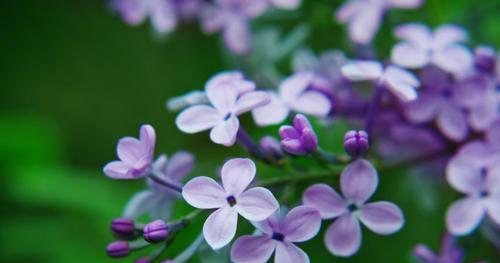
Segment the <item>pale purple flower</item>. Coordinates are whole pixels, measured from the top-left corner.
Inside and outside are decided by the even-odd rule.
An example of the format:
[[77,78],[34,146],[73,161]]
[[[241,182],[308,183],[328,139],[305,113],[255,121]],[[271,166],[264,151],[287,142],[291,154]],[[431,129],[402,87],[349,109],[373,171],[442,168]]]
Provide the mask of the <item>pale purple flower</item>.
[[103,170],[106,175],[114,179],[135,179],[143,177],[147,175],[151,172],[156,138],[155,131],[153,127],[149,125],[143,125],[140,129],[140,135],[139,140],[132,137],[126,137],[119,140],[117,147],[117,154],[120,160],[111,162],[106,165]]
[[355,60],[349,63],[348,63],[341,68],[343,75],[351,81],[365,81],[370,80],[375,82],[379,85],[382,85],[401,100],[405,102],[417,99],[417,94],[416,89],[420,84],[417,78],[410,72],[399,67],[392,65],[385,67],[379,62],[375,61],[359,60]]
[[487,131],[485,136],[489,144],[493,147],[498,151],[500,151],[500,115],[497,120],[493,123]]
[[367,160],[359,159],[346,167],[341,174],[340,183],[341,190],[344,197],[342,197],[334,190],[329,186],[325,184],[316,184],[310,187],[304,192],[303,203],[314,207],[320,212],[323,219],[336,219],[327,230],[324,239],[327,249],[334,255],[347,257],[356,253],[359,249],[361,245],[361,234],[360,221],[369,229],[378,234],[384,235],[391,234],[397,231],[402,227],[404,220],[401,210],[393,203],[382,201],[370,203],[366,203],[376,190],[378,182],[378,176],[376,170]]
[[424,25],[415,23],[399,26],[395,31],[395,36],[405,41],[398,44],[393,48],[391,58],[394,63],[407,68],[421,68],[427,65],[432,64],[437,66],[446,71],[457,75],[461,75],[469,70],[473,63],[473,59],[472,52],[466,47],[459,43],[467,40],[467,34],[462,28],[452,25],[442,25],[432,32],[429,28]]
[[377,32],[382,22],[383,15],[387,10],[395,8],[407,9],[411,9],[419,7],[422,4],[423,0],[349,0],[336,11],[336,18],[339,22],[348,24],[349,28],[349,36],[352,41],[359,44],[369,44]]
[[277,8],[282,9],[292,10],[298,8],[302,1],[303,0],[268,0],[271,5]]
[[309,263],[309,256],[301,249],[293,243],[304,242],[313,238],[319,232],[321,225],[321,217],[318,211],[314,208],[307,206],[299,206],[292,209],[281,222],[277,213],[276,213],[264,221],[253,224],[263,233],[260,235],[246,235],[238,238],[233,245],[231,251],[231,260],[236,263],[263,263],[267,262],[274,252],[275,258],[274,262],[279,263]]
[[461,248],[456,246],[455,242],[455,238],[451,234],[447,232],[443,237],[441,242],[441,246],[439,254],[434,253],[431,249],[426,246],[422,244],[418,244],[413,251],[414,256],[424,263],[463,263],[464,250]]
[[230,146],[234,144],[236,140],[236,135],[239,128],[239,124],[238,115],[246,112],[263,105],[269,103],[269,96],[266,92],[260,91],[253,91],[254,85],[249,85],[249,82],[239,79],[237,73],[227,73],[230,75],[218,75],[217,78],[209,80],[206,85],[205,89],[210,105],[198,105],[190,106],[179,114],[176,120],[176,124],[179,129],[186,133],[195,133],[211,129],[209,138],[215,143]]
[[284,121],[292,110],[298,112],[310,115],[321,117],[327,116],[331,110],[331,104],[328,98],[323,93],[316,90],[309,89],[314,77],[312,74],[306,72],[296,73],[282,81],[279,86],[278,93],[269,91],[270,97],[270,101],[267,105],[256,108],[251,112],[257,125],[264,126],[274,124],[278,124]]
[[284,150],[289,153],[297,155],[304,155],[313,152],[317,151],[318,147],[318,140],[313,128],[308,120],[305,116],[301,114],[297,114],[294,118],[293,122],[293,126],[287,125],[280,127],[279,133],[281,138],[281,145]]
[[446,224],[448,229],[452,234],[459,235],[465,235],[475,230],[486,214],[496,223],[500,225],[500,152],[486,142],[478,141],[473,141],[463,146],[455,156],[450,161],[447,166],[446,177],[449,184],[456,190],[466,195],[466,197],[454,202],[448,209],[446,217]]
[[185,200],[191,205],[200,209],[216,209],[206,220],[203,227],[203,234],[208,244],[214,249],[222,248],[232,240],[236,232],[237,226],[238,214],[251,221],[261,221],[267,218],[279,208],[278,202],[270,191],[262,187],[247,188],[254,178],[256,170],[255,165],[252,160],[238,158],[227,161],[223,166],[221,171],[222,187],[212,178],[201,176],[190,180],[184,187],[182,193]]

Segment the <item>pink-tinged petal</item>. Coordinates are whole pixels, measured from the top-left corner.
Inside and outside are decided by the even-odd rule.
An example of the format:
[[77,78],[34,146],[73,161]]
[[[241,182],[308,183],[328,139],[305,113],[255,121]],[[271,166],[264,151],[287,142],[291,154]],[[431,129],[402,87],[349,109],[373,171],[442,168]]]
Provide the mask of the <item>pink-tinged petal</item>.
[[228,244],[232,240],[236,233],[238,216],[237,210],[231,207],[227,206],[227,207],[220,208],[212,213],[206,220],[203,226],[203,234],[206,241],[212,249],[216,250],[221,248]]
[[371,163],[367,160],[359,159],[350,164],[342,171],[340,180],[341,190],[343,194],[347,200],[359,204],[363,203],[370,198],[375,191],[377,187],[378,183],[378,177],[377,172]]
[[135,138],[131,137],[126,137],[119,140],[117,147],[117,154],[119,159],[131,166],[141,159],[147,154],[144,147],[140,141]]
[[254,163],[251,159],[245,158],[236,158],[225,162],[221,170],[222,184],[227,194],[237,196],[243,192],[248,186],[254,178],[256,173],[256,168]]
[[172,31],[176,27],[177,23],[177,16],[175,8],[170,1],[158,0],[151,0],[150,15],[151,22],[155,30],[160,33],[167,33]]
[[256,108],[252,110],[252,115],[257,125],[264,126],[282,123],[287,117],[289,113],[289,109],[281,99],[273,92],[269,92],[270,96],[270,102],[263,106]]
[[446,178],[449,184],[456,190],[462,193],[472,194],[476,194],[481,191],[483,187],[482,172],[482,167],[471,162],[464,158],[458,156],[451,159],[448,164],[446,170]]
[[403,39],[412,43],[413,44],[425,49],[430,48],[430,45],[433,41],[433,37],[432,33],[429,28],[421,24],[415,23],[411,23],[400,26],[396,28],[394,33],[397,38]]
[[399,207],[392,203],[383,201],[363,205],[360,211],[360,219],[363,224],[375,233],[384,235],[391,234],[400,230],[404,223],[404,219],[403,214]]
[[494,123],[498,116],[499,108],[499,104],[494,94],[490,94],[483,99],[481,103],[476,106],[471,108],[469,114],[469,122],[472,128],[477,131],[483,131],[487,129]]
[[320,92],[316,91],[309,91],[305,92],[294,100],[289,102],[289,107],[295,111],[316,116],[324,116],[328,115],[331,110],[331,104],[329,99],[325,95]]
[[439,100],[434,97],[436,96],[430,95],[420,95],[417,100],[408,103],[405,112],[406,116],[411,122],[416,123],[420,123],[427,122],[432,120],[436,114],[439,104]]
[[282,232],[280,220],[279,215],[279,209],[275,212],[265,220],[256,222],[251,222],[255,227],[263,233],[270,235],[272,235],[274,231],[275,232]]
[[386,6],[388,7],[397,8],[415,8],[421,6],[424,0],[387,0],[386,2]]
[[252,92],[247,92],[242,95],[241,96],[237,101],[236,103],[235,114],[237,114],[238,115],[256,108],[267,105],[270,101],[270,97],[268,93],[263,91],[254,91]]
[[280,142],[282,149],[291,154],[298,155],[303,155],[308,153],[307,149],[304,146],[300,139],[284,139]]
[[253,221],[261,221],[266,219],[274,213],[279,207],[279,205],[276,199],[270,191],[262,187],[256,187],[248,190],[244,192],[237,197],[237,203],[236,208],[239,214],[248,220]]
[[187,176],[192,170],[194,165],[195,159],[194,155],[188,152],[181,151],[174,154],[170,159],[166,165],[165,175],[175,181],[179,182]]
[[126,23],[131,25],[135,25],[139,24],[144,21],[148,12],[148,2],[141,0],[121,0],[119,1],[117,0],[112,3],[113,8],[117,10],[120,14]]
[[345,200],[336,192],[329,186],[325,184],[316,184],[306,189],[303,195],[303,203],[306,205],[311,206],[317,209],[323,219],[331,219],[339,216],[344,214],[348,212]]
[[238,90],[234,87],[230,85],[221,85],[217,86],[208,86],[206,89],[206,93],[212,105],[222,114],[232,113],[235,107],[238,95]]
[[464,46],[458,45],[453,45],[434,52],[432,58],[432,62],[439,67],[444,70],[451,73],[458,75],[464,74],[466,72],[472,67],[473,63],[473,57],[472,53],[469,49]]
[[140,131],[140,141],[146,151],[148,159],[152,160],[153,159],[154,151],[156,140],[156,134],[154,128],[150,125],[142,125]]
[[480,199],[472,198],[464,198],[454,202],[449,208],[446,215],[446,224],[448,229],[452,234],[457,235],[465,235],[475,230],[479,224],[482,220],[485,213],[485,208]]
[[209,106],[203,105],[196,105],[188,108],[181,112],[176,119],[176,124],[178,128],[182,131],[186,133],[196,133],[202,131],[207,130],[217,125],[223,118],[219,112],[214,108]]
[[382,64],[378,62],[374,61],[354,61],[342,66],[341,71],[344,76],[350,80],[355,81],[374,80],[382,76],[383,70]]
[[299,5],[301,4],[302,0],[270,0],[271,4],[278,8],[282,9],[286,9],[291,10],[298,8]]
[[[248,1],[243,1],[244,3],[241,7],[242,12],[246,17],[253,18],[258,16],[265,12],[269,7],[269,4],[267,0],[252,0],[250,1],[246,0]],[[231,0],[229,0],[230,4],[235,2]]]
[[275,263],[309,263],[310,261],[308,255],[301,249],[295,245],[291,243],[285,242],[281,242],[276,245]]
[[292,209],[286,216],[284,220],[283,227],[283,233],[286,241],[295,242],[303,242],[311,239],[316,236],[320,229],[321,225],[321,218],[320,214],[318,210],[311,206],[299,206]]
[[421,47],[417,45],[413,44],[409,42],[402,42],[393,47],[391,54],[391,58],[392,62],[400,66],[408,68],[420,68],[426,65],[430,62],[430,57],[427,49]]
[[208,89],[210,87],[215,87],[223,85],[227,85],[232,86],[236,88],[240,94],[251,91],[255,90],[255,82],[245,80],[243,74],[238,71],[226,71],[217,74],[209,79],[205,85],[205,89]]
[[467,136],[468,132],[468,128],[467,124],[466,119],[463,112],[456,106],[451,104],[442,105],[440,111],[437,116],[436,123],[441,132],[442,132],[450,139],[457,141],[462,141]]
[[296,139],[300,138],[300,135],[298,131],[294,127],[287,125],[283,125],[285,126],[281,126],[279,130],[279,134],[282,139],[288,138],[291,139]]
[[191,206],[202,209],[210,209],[222,207],[226,206],[227,203],[226,200],[227,195],[223,188],[214,180],[211,178],[202,176],[191,179],[183,188],[182,193],[183,197]]
[[273,253],[276,247],[277,242],[273,240],[267,235],[261,236],[252,236],[246,235],[238,238],[234,243],[231,249],[231,261],[237,263],[258,263],[267,262]]
[[337,256],[347,257],[351,256],[356,253],[359,249],[361,245],[361,231],[360,226],[358,220],[353,214],[347,214],[340,217],[330,226],[325,234],[324,239],[327,249],[333,254]]
[[340,22],[347,22],[351,19],[364,8],[364,4],[360,1],[348,1],[344,4],[337,10],[335,15],[337,20]]
[[302,72],[300,73],[296,73],[282,81],[279,86],[279,92],[282,99],[287,103],[293,101],[303,93],[308,87],[313,79],[313,75],[307,72]]
[[114,179],[136,179],[137,177],[130,174],[128,172],[131,167],[123,162],[121,161],[114,161],[109,163],[104,167],[103,171],[106,175],[107,176]]
[[371,6],[367,6],[359,10],[349,21],[349,36],[352,41],[356,43],[365,45],[370,43],[377,32],[379,28],[383,14],[384,9],[382,5],[378,4],[368,4]]
[[230,20],[225,23],[225,26],[222,34],[223,34],[224,41],[227,46],[230,50],[236,54],[243,54],[248,53],[251,49],[250,42],[251,44],[251,37],[249,29],[248,22],[240,17],[235,18]]
[[453,25],[448,24],[440,26],[434,30],[434,48],[436,49],[445,48],[446,46],[467,40],[467,34],[463,28]]
[[239,128],[239,121],[237,117],[232,114],[227,120],[219,122],[210,132],[210,138],[214,143],[221,144],[228,147],[233,145],[235,143],[236,139],[237,132]]
[[[499,192],[497,193],[496,193],[488,199],[487,204],[487,209],[489,217],[497,224],[500,225],[500,192]],[[498,181],[495,183],[499,183]]]

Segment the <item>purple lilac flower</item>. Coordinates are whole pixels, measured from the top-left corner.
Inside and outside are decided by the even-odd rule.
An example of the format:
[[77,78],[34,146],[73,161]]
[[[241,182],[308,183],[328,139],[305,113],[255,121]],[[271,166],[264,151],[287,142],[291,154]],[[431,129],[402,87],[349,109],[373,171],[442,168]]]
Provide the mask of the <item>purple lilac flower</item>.
[[309,259],[308,255],[293,243],[304,242],[313,238],[319,232],[321,225],[321,217],[319,213],[315,208],[307,206],[299,206],[294,208],[287,214],[281,223],[277,212],[266,220],[253,224],[263,233],[257,236],[247,235],[238,238],[233,245],[231,251],[231,260],[236,263],[266,263],[275,251],[275,263],[308,263]]
[[[137,193],[130,199],[125,208],[123,215],[126,218],[135,219],[148,212],[152,219],[169,219],[174,201],[180,197],[179,193],[160,185],[148,178],[147,181],[149,189]],[[182,187],[181,181],[192,171],[195,159],[193,155],[188,152],[180,151],[167,158],[167,155],[162,155],[153,163],[153,174],[159,178],[173,185],[176,185]]]
[[157,243],[162,241],[166,239],[169,233],[169,226],[162,220],[155,220],[145,225],[143,231],[144,232],[143,236],[145,240],[151,243]]
[[344,137],[344,148],[345,150],[351,157],[356,158],[363,156],[368,152],[369,146],[369,140],[368,135],[365,130],[364,132],[363,130],[357,131],[351,130],[346,133]]
[[281,141],[281,145],[284,150],[289,153],[297,155],[304,155],[316,151],[318,148],[318,142],[317,137],[309,121],[305,116],[301,114],[297,114],[293,121],[293,126],[285,125],[280,128],[279,133],[282,139]]
[[390,91],[402,101],[406,102],[417,99],[417,94],[416,89],[420,84],[417,78],[412,73],[394,65],[391,65],[385,68],[380,62],[372,61],[355,60],[349,63],[348,63],[341,68],[342,74],[351,81],[363,81],[370,80],[382,85]]
[[287,118],[291,110],[298,112],[320,117],[327,116],[331,109],[331,104],[328,98],[322,93],[316,90],[309,89],[313,79],[313,75],[309,73],[297,73],[280,82],[278,93],[273,92],[269,92],[270,96],[270,102],[266,105],[261,107],[255,108],[252,112],[255,121],[258,125],[262,126],[281,123]]
[[268,0],[271,5],[277,8],[281,9],[285,9],[292,10],[298,8],[302,1],[303,0]]
[[349,0],[336,11],[336,18],[339,22],[348,24],[349,28],[349,36],[352,41],[359,44],[369,44],[377,32],[382,22],[382,17],[386,11],[393,8],[410,9],[417,8],[422,4],[423,0]]
[[[210,129],[210,139],[215,143],[230,146],[234,144],[236,140],[236,135],[239,128],[239,124],[238,115],[246,112],[263,105],[269,103],[269,96],[266,92],[260,91],[247,91],[250,87],[248,81],[234,80],[234,75],[218,75],[216,79],[212,79],[207,82],[205,90],[211,105],[198,105],[190,106],[179,114],[176,120],[177,127],[182,131],[188,133],[195,133]],[[242,86],[237,85],[242,84]]]
[[446,224],[448,229],[452,234],[459,235],[465,235],[473,231],[479,225],[486,214],[496,223],[500,225],[500,152],[486,142],[478,141],[473,141],[463,146],[455,156],[450,161],[447,166],[446,177],[449,184],[456,190],[466,195],[466,197],[454,202],[448,209],[446,217]]
[[432,250],[425,245],[421,244],[415,246],[413,254],[417,258],[424,263],[462,263],[464,253],[463,249],[455,245],[455,238],[451,234],[447,232],[443,237],[441,243],[441,248],[439,254],[435,254]]
[[378,180],[378,176],[376,171],[370,162],[362,159],[359,159],[347,166],[341,174],[340,183],[341,190],[344,196],[343,198],[334,190],[329,186],[325,184],[316,184],[310,187],[304,192],[303,203],[314,207],[320,212],[322,219],[336,219],[326,232],[324,239],[327,249],[334,255],[347,257],[356,253],[359,249],[361,245],[361,234],[360,221],[369,229],[378,234],[384,235],[391,234],[397,231],[402,227],[404,220],[402,212],[395,204],[384,201],[375,202],[366,204],[366,202],[373,194],[377,188]]
[[110,243],[106,248],[107,255],[114,258],[119,258],[128,256],[130,253],[130,247],[128,242],[124,241],[117,241]]
[[149,125],[142,125],[140,131],[140,135],[139,140],[132,137],[126,137],[119,140],[117,147],[117,154],[120,160],[111,162],[106,165],[103,170],[106,175],[114,179],[135,179],[143,177],[147,175],[151,172],[153,159],[154,150],[156,139],[155,131],[153,127]]
[[279,208],[278,202],[270,191],[261,187],[256,187],[245,190],[254,179],[256,170],[255,165],[252,160],[238,158],[227,161],[223,166],[221,171],[222,183],[222,187],[215,181],[211,178],[202,176],[190,180],[184,187],[182,193],[185,200],[191,205],[200,209],[216,209],[206,220],[203,227],[203,232],[206,242],[214,249],[218,249],[223,247],[231,241],[236,233],[238,214],[251,221],[261,221],[267,218]]
[[460,76],[471,68],[473,61],[473,57],[471,51],[467,48],[459,43],[464,41],[468,38],[466,33],[461,27],[450,25],[443,25],[439,27],[432,33],[428,27],[421,24],[413,23],[400,26],[395,30],[395,36],[405,41],[398,44],[393,48],[391,58],[394,63],[407,68],[421,68],[427,65],[432,64],[437,66],[446,71]]

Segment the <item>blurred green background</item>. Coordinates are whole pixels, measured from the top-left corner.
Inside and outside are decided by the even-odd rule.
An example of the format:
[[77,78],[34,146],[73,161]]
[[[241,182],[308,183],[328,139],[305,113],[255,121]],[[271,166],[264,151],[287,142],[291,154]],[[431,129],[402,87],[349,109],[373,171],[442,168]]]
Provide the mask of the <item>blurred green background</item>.
[[[126,135],[137,136],[139,125],[149,123],[156,127],[158,138],[157,153],[188,149],[197,156],[196,175],[212,175],[215,168],[227,157],[246,155],[238,146],[229,149],[209,143],[207,134],[185,135],[174,127],[175,114],[165,111],[165,99],[193,89],[200,89],[210,76],[223,70],[231,69],[217,36],[204,36],[195,24],[185,25],[164,40],[154,37],[148,25],[129,27],[111,13],[105,1],[89,0],[62,0],[40,1],[17,0],[0,2],[0,152],[1,215],[0,240],[1,262],[113,262],[105,256],[104,247],[113,240],[108,228],[110,220],[120,215],[123,207],[130,196],[144,187],[144,182],[114,181],[103,176],[101,169],[106,162],[115,159],[115,146],[118,139]],[[391,200],[402,206],[408,222],[402,231],[389,237],[375,236],[365,229],[363,247],[357,255],[347,260],[334,258],[324,250],[321,236],[303,245],[314,262],[412,262],[411,249],[419,241],[437,249],[444,226],[443,215],[448,204],[458,196],[444,184],[420,174],[414,176],[402,170],[382,175],[381,185],[375,199]],[[387,18],[388,23],[399,21],[423,21],[431,25],[449,22],[462,24],[470,30],[471,42],[500,46],[500,0],[430,0],[418,11],[392,11]],[[318,51],[328,48],[347,47],[345,29],[332,21],[331,14],[342,1],[307,1],[296,14],[296,18],[273,24],[285,32],[299,23],[307,23],[311,30],[306,44]],[[493,262],[500,262],[492,247],[478,234],[463,239],[462,244],[468,248],[467,260],[488,258]],[[382,54],[387,54],[393,42],[390,32],[391,26],[385,25],[375,41]],[[194,238],[203,220],[199,220],[166,255],[174,255]],[[338,150],[340,132],[320,131],[322,143]],[[276,127],[257,131],[247,116],[245,122],[253,134],[276,133]],[[272,177],[280,172],[259,165],[259,172]],[[240,231],[249,233],[251,227],[244,225]],[[287,72],[289,63],[285,60],[283,67]],[[179,211],[188,211],[188,207],[182,206]]]

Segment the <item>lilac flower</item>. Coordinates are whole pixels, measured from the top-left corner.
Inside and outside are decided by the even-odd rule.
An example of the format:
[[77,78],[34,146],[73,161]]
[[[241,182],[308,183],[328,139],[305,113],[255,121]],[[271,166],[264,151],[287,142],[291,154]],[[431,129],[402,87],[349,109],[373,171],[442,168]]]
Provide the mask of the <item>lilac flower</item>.
[[420,244],[414,247],[414,254],[421,262],[426,263],[462,263],[464,253],[463,249],[455,245],[455,238],[449,233],[445,233],[442,239],[441,244],[441,248],[439,254],[437,255],[431,250],[427,246]]
[[210,139],[215,143],[230,146],[234,144],[236,140],[236,135],[239,128],[239,121],[237,116],[269,102],[269,96],[266,92],[260,91],[251,91],[255,85],[249,85],[248,81],[240,80],[238,74],[230,73],[227,75],[219,75],[207,82],[205,90],[211,105],[196,105],[189,107],[180,113],[176,120],[177,127],[182,131],[188,133],[195,133],[210,129]]
[[429,64],[435,65],[446,71],[460,76],[471,68],[473,61],[472,53],[464,46],[458,43],[467,40],[467,34],[462,28],[451,25],[443,25],[439,27],[432,33],[428,27],[421,24],[413,23],[397,27],[395,31],[396,37],[405,40],[393,47],[391,58],[394,63],[407,68],[421,68]]
[[[174,201],[180,197],[179,193],[160,185],[148,178],[147,181],[149,189],[137,193],[130,199],[125,208],[123,215],[126,218],[135,219],[148,212],[152,219],[169,219]],[[194,164],[194,156],[187,152],[181,151],[174,154],[169,158],[165,155],[161,155],[154,163],[152,173],[159,178],[173,185],[177,185],[180,189],[182,185],[181,181],[192,171]]]
[[359,44],[369,44],[372,40],[380,26],[383,15],[388,10],[394,8],[411,9],[419,7],[422,4],[423,0],[349,0],[337,10],[336,15],[337,20],[342,23],[347,23],[349,27],[349,36],[352,41]]
[[487,74],[494,75],[496,70],[497,64],[497,56],[494,48],[493,48],[489,46],[478,46],[474,51],[474,65],[476,69],[483,73]]
[[278,202],[270,191],[261,187],[256,187],[245,190],[254,178],[256,170],[255,165],[250,159],[231,159],[224,164],[221,171],[222,183],[222,187],[215,181],[208,177],[197,177],[189,181],[184,187],[182,193],[185,200],[191,205],[200,209],[217,209],[206,220],[203,227],[203,232],[206,242],[214,249],[218,249],[223,247],[230,242],[236,233],[238,214],[251,221],[261,221],[267,218],[279,208]]
[[277,8],[290,10],[298,8],[299,5],[301,4],[302,0],[268,0],[270,4]]
[[111,162],[106,165],[103,170],[106,175],[114,179],[135,179],[146,176],[151,171],[156,137],[154,128],[149,125],[142,125],[140,131],[140,136],[139,140],[131,137],[126,137],[119,140],[117,147],[117,154],[120,160]]
[[332,225],[328,228],[324,238],[327,249],[333,254],[339,256],[350,256],[354,254],[359,250],[361,243],[361,236],[360,221],[369,229],[378,234],[384,235],[391,234],[399,230],[402,226],[404,222],[402,211],[395,204],[384,201],[375,202],[366,204],[366,202],[372,195],[377,188],[378,180],[377,172],[367,160],[359,159],[346,167],[341,175],[340,181],[340,185],[344,198],[342,197],[329,186],[325,184],[316,184],[310,187],[304,192],[303,203],[314,207],[320,212],[323,219],[336,219]]
[[261,107],[255,108],[252,112],[254,119],[257,124],[262,126],[281,123],[286,119],[291,110],[315,116],[327,116],[331,109],[331,104],[328,98],[322,93],[318,91],[309,89],[309,87],[312,83],[313,79],[313,75],[309,73],[296,73],[281,82],[278,93],[270,92],[270,102],[266,105]]
[[447,167],[446,176],[448,183],[456,190],[466,195],[466,197],[454,202],[449,208],[446,217],[446,224],[448,229],[452,234],[459,235],[465,235],[473,231],[481,222],[484,216],[488,214],[493,221],[500,225],[500,152],[487,143],[480,141],[473,141],[463,146],[455,156],[450,161]]
[[281,223],[276,213],[266,220],[254,224],[263,234],[256,236],[246,235],[237,239],[233,245],[231,251],[231,260],[236,263],[266,263],[275,251],[275,263],[309,263],[309,256],[302,250],[292,243],[307,241],[314,237],[320,229],[321,225],[321,216],[317,210],[308,206],[299,206],[294,208],[287,214]]
[[318,142],[317,137],[311,125],[308,120],[305,116],[301,114],[297,114],[293,121],[293,126],[284,125],[280,128],[279,133],[282,139],[281,141],[281,145],[284,150],[289,153],[297,155],[304,155],[316,151],[318,147]]
[[352,130],[346,133],[344,137],[344,148],[345,150],[351,157],[356,158],[363,156],[368,152],[369,148],[369,137],[366,131],[362,130],[358,131]]
[[416,89],[420,84],[417,78],[410,72],[393,65],[384,68],[381,63],[374,61],[367,61],[360,60],[356,61],[352,61],[341,68],[343,75],[351,81],[362,81],[371,80],[382,85],[390,91],[402,101],[407,102],[417,98],[417,94]]

